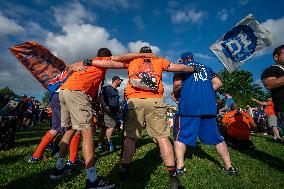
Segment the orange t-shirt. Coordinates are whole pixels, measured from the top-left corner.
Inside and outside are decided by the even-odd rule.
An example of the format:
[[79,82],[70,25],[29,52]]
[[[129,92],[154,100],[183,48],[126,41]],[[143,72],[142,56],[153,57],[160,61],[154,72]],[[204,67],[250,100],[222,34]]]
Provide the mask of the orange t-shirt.
[[[90,66],[85,70],[87,71],[81,71],[75,72],[70,76],[69,76],[67,80],[61,87],[61,89],[66,89],[82,91],[84,92],[91,97],[95,96],[101,82],[104,78],[106,72],[106,68],[101,68],[94,66]],[[108,60],[111,58],[109,57],[96,57],[95,60]]]
[[[158,85],[158,90],[156,91],[150,91],[137,88],[133,87],[128,81],[127,86],[125,92],[126,98],[163,98],[164,88],[163,89],[162,76],[162,72],[165,70],[167,70],[170,64],[170,63],[167,59],[161,58],[151,58],[151,61],[152,63],[157,77],[156,78]],[[138,58],[132,61],[131,61],[128,67],[128,74],[129,76],[133,75],[136,71],[137,69],[137,65],[138,65],[145,60],[142,58]]]
[[252,123],[253,123],[253,119],[248,113],[244,112],[239,112],[239,113],[235,111],[231,111],[227,113],[223,116],[222,122],[226,125],[227,129],[227,134],[232,137],[238,139],[245,140],[249,140],[250,138],[250,128],[249,124]]
[[269,116],[276,115],[274,111],[274,105],[272,100],[270,100],[267,102],[268,104],[265,108],[265,110],[264,110],[267,116]]

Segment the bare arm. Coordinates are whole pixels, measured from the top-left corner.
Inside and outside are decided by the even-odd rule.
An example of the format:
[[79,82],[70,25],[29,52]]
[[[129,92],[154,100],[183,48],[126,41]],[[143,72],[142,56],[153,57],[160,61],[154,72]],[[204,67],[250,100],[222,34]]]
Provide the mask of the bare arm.
[[284,76],[278,78],[274,77],[269,77],[262,80],[263,83],[266,88],[270,90],[276,88],[283,86],[284,86]]
[[171,63],[168,68],[167,71],[174,72],[182,71],[185,72],[194,72],[194,68],[193,66],[189,66],[182,64],[177,64]]
[[106,68],[119,69],[124,69],[128,67],[128,64],[126,63],[119,62],[111,60],[92,60],[92,65],[94,66]]
[[266,106],[269,104],[267,102],[259,101],[253,98],[252,99],[253,101],[261,105]]
[[120,62],[129,62],[137,58],[141,58],[143,57],[148,58],[157,57],[152,53],[126,53],[128,54],[124,54],[119,56],[115,56],[111,57],[111,61],[112,60]]
[[222,81],[217,77],[215,77],[211,80],[212,82],[213,88],[215,91],[219,89],[219,87],[220,89],[222,85]]
[[175,78],[174,76],[173,87],[173,92],[171,96],[172,100],[174,101],[178,101],[178,98],[180,90],[182,86],[182,78],[178,76],[176,76]]

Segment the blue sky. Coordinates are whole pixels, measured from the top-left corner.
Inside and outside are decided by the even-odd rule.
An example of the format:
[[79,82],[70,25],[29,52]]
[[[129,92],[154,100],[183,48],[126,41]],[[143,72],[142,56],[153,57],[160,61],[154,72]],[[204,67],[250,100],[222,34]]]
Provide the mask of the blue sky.
[[[0,5],[0,64],[0,88],[8,86],[18,94],[24,94],[36,96],[39,100],[44,92],[42,87],[8,51],[9,47],[26,41],[35,40],[48,48],[67,63],[71,63],[81,59],[95,56],[98,49],[104,47],[110,48],[115,55],[123,53],[138,51],[142,45],[150,45],[155,53],[176,62],[182,52],[187,50],[192,51],[198,61],[211,67],[217,72],[224,68],[216,56],[209,50],[209,46],[224,34],[246,15],[251,14],[265,27],[269,30],[276,39],[276,43],[245,63],[241,68],[252,72],[256,82],[261,84],[260,77],[262,70],[273,63],[272,52],[274,47],[284,43],[284,16],[283,12],[284,4],[277,0],[266,1],[258,0],[213,1],[209,0],[189,1],[182,0],[178,1],[172,1],[158,0],[154,1],[146,0],[102,0],[63,1],[41,0],[23,0],[19,1],[13,0],[1,0]],[[171,74],[164,75],[166,103],[171,101],[168,99],[171,88]],[[113,74],[119,75],[126,79],[126,71],[108,71],[108,82]],[[123,90],[124,84],[119,90]]]

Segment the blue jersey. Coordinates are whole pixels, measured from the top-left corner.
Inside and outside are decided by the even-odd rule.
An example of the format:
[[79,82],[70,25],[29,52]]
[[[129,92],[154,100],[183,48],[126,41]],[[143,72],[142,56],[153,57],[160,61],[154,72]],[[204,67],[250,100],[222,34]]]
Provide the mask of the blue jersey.
[[211,81],[215,75],[211,68],[198,63],[199,62],[188,61],[183,64],[190,65],[199,64],[202,68],[199,73],[178,73],[174,75],[174,77],[178,76],[182,77],[183,82],[182,87],[180,92],[179,105],[179,114],[182,116],[195,116],[212,115],[216,115],[217,111],[216,100],[216,95]]

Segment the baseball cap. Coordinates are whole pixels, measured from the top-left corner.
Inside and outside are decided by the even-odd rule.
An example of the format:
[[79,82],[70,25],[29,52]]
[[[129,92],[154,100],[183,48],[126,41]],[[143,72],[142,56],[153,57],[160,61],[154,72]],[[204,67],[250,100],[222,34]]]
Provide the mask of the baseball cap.
[[151,48],[147,46],[143,46],[140,50],[140,53],[152,53],[152,52]]
[[181,54],[181,59],[184,60],[188,59],[189,58],[193,59],[193,54],[190,52],[185,52]]
[[122,81],[124,80],[122,79],[118,76],[113,76],[112,81],[118,80],[118,79]]

